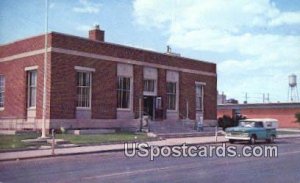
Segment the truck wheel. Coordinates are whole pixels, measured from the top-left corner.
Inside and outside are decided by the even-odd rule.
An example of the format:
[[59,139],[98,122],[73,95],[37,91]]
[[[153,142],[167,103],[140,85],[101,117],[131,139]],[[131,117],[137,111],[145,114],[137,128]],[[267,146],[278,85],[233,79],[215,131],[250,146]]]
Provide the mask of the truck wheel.
[[276,136],[272,135],[271,134],[270,139],[268,139],[269,144],[270,143],[274,143],[275,137]]
[[270,139],[270,143],[273,143],[275,139],[275,136],[273,135],[271,135]]
[[232,144],[236,141],[232,139],[229,139],[229,142]]
[[252,135],[249,141],[250,144],[255,144],[256,142],[256,136],[254,135]]

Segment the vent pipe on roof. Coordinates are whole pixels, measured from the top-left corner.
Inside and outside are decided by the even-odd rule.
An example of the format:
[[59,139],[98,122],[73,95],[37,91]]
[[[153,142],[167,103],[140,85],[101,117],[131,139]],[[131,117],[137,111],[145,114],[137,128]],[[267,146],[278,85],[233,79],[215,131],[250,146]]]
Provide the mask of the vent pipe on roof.
[[168,44],[167,46],[167,50],[166,54],[174,56],[180,56],[178,57],[182,56],[178,53],[172,52],[172,50],[170,46]]

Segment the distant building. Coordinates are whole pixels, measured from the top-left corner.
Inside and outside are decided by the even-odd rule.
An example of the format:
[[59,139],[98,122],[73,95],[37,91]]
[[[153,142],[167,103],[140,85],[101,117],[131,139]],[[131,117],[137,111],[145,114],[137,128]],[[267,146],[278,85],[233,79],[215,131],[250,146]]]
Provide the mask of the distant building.
[[225,104],[226,102],[226,96],[223,91],[220,95],[218,91],[217,102],[219,104]]
[[299,124],[294,122],[296,121],[295,114],[300,111],[300,103],[259,103],[261,104],[255,103],[257,104],[228,104],[218,105],[217,109],[218,117],[223,117],[221,116],[226,115],[231,116],[235,114],[240,114],[247,117],[248,118],[273,118],[279,120],[279,127],[284,128],[294,128],[299,127]]
[[226,99],[226,104],[238,104],[238,100],[232,98],[227,100]]

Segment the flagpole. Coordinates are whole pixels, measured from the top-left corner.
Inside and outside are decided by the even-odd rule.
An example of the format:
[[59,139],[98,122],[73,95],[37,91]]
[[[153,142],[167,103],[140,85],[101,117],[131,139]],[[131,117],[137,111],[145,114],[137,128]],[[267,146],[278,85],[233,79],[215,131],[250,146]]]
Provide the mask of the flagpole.
[[47,39],[48,31],[48,0],[45,0],[45,42],[44,40],[45,44],[44,61],[44,67],[43,84],[43,100],[42,123],[42,133],[41,138],[46,138],[46,119],[47,99],[47,79],[47,51],[48,37]]

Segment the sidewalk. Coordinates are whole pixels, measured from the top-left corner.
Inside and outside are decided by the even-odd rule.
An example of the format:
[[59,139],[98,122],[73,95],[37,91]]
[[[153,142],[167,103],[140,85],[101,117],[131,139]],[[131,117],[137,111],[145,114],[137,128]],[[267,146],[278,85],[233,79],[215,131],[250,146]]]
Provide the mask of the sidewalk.
[[298,128],[278,128],[277,131],[281,131],[294,132],[300,132],[300,129]]
[[[75,147],[65,148],[61,148],[55,149],[55,156],[71,155],[91,153],[109,152],[116,151],[120,151],[124,150],[124,144],[112,144],[108,145],[88,146]],[[211,136],[207,137],[201,137],[179,138],[172,138],[158,141],[154,141],[146,142],[150,145],[163,146],[167,146],[182,145],[184,142],[188,145],[208,143],[216,143],[215,141],[215,137],[214,136]],[[45,149],[43,150],[28,150],[24,151],[8,152],[0,153],[0,161],[14,160],[21,159],[25,159],[45,157],[50,157],[54,155],[51,155],[51,149]],[[227,140],[222,136],[218,136],[218,140],[217,143],[220,143],[224,142]]]
[[[83,146],[79,147],[61,148],[55,149],[55,156],[74,155],[79,154],[96,153],[107,152],[124,151],[124,144],[111,144],[109,145]],[[227,142],[224,136],[217,136],[217,142],[215,140],[215,136],[206,136],[204,137],[199,137],[177,138],[171,138],[163,140],[157,141],[149,141],[147,145],[160,146],[168,146],[181,145],[185,143],[187,145],[205,144],[212,143],[220,143]],[[45,157],[53,157],[51,149],[47,149],[43,150],[28,150],[24,151],[8,152],[0,153],[0,161],[4,161],[22,159],[38,158]],[[291,138],[300,137],[300,135],[279,135],[278,138]]]

